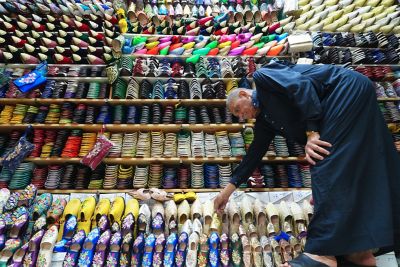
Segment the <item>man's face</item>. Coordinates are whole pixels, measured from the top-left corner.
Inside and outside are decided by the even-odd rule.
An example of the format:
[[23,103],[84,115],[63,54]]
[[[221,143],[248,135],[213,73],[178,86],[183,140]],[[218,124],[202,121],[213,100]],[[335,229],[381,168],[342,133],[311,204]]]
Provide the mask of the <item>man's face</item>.
[[242,91],[236,101],[235,101],[231,104],[229,108],[232,114],[237,117],[241,119],[253,119],[255,118],[257,113],[257,109],[253,106],[252,102],[251,95],[250,95],[244,91]]

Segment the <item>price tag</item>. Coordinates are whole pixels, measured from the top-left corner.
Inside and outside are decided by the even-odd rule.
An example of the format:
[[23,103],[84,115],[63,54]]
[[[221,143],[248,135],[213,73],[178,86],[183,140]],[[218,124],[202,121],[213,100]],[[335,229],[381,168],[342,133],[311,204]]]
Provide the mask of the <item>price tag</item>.
[[277,204],[284,200],[285,201],[293,201],[293,197],[292,192],[289,192],[286,191],[282,192],[269,192],[269,196],[270,202],[276,203]]
[[251,196],[255,198],[255,199],[259,199],[262,202],[266,204],[269,202],[270,202],[270,197],[268,192],[251,192],[246,194],[249,196]]
[[244,192],[238,191],[236,191],[232,194],[231,199],[237,201],[241,201],[241,200],[243,197]]
[[80,193],[71,193],[70,198],[71,199],[77,198],[78,199],[82,202],[87,198],[92,196],[96,198],[96,194],[91,193],[90,195],[90,193],[86,194]]
[[294,202],[298,202],[297,203],[301,202],[306,198],[312,197],[311,196],[312,193],[311,190],[302,190],[300,191],[293,191],[293,198]]
[[197,195],[201,202],[202,203],[206,202],[208,200],[212,200],[217,197],[218,193],[219,192],[210,192],[208,193],[197,193]]
[[64,259],[67,253],[65,252],[55,252],[57,253],[53,253],[52,258],[52,265],[53,267],[53,262],[63,262]]

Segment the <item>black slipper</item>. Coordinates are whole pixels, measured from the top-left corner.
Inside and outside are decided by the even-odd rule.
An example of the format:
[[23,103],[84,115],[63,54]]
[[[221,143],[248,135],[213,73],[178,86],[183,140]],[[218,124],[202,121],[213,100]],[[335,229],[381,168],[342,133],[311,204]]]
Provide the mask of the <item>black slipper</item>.
[[336,257],[337,259],[337,263],[338,265],[336,266],[341,267],[377,267],[375,266],[360,265],[347,260],[345,257]]
[[299,256],[292,260],[288,262],[291,267],[329,267],[329,266],[321,262],[313,260],[313,259],[305,254],[300,254]]

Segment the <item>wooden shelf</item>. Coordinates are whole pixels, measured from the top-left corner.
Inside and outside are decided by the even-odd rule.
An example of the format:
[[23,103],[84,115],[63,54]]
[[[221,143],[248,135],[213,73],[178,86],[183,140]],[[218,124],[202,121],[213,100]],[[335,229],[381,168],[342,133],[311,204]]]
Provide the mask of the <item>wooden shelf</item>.
[[156,103],[164,106],[180,104],[186,106],[199,106],[203,105],[208,106],[226,106],[226,99],[107,99],[87,99],[65,98],[60,98],[56,99],[50,98],[34,98],[30,99],[26,98],[0,98],[0,105],[14,105],[18,104],[33,105],[46,105],[55,104],[72,103],[76,104],[99,105],[103,105],[107,104],[114,105],[140,106],[145,105],[150,105]]
[[[236,132],[240,131],[246,127],[253,127],[254,124],[250,123],[235,123],[229,124],[223,123],[221,124],[106,124],[105,127],[107,132],[127,132],[150,131],[180,132],[180,130],[195,131],[202,131],[210,133],[217,131],[221,131]],[[89,132],[99,132],[103,125],[101,124],[31,124],[35,129],[58,130],[65,130],[80,129]],[[0,126],[0,132],[8,132],[14,130],[25,130],[30,124],[4,124]]]
[[[73,77],[67,76],[69,77],[47,77],[47,80],[66,81],[74,81],[90,83],[91,82],[101,82],[103,83],[108,82],[108,78],[106,77]],[[12,77],[12,79],[16,79],[20,77]]]
[[[105,67],[108,65],[104,64],[95,64],[97,65],[89,64],[48,64],[48,66],[52,66],[71,67],[89,68],[96,67]],[[9,68],[33,68],[40,64],[34,64],[14,63],[10,64],[6,63],[0,63],[0,66],[3,66]]]
[[[209,78],[189,77],[148,77],[128,76],[121,76],[119,77],[125,79],[123,80],[128,80],[133,77],[136,80],[140,82],[144,80],[147,80],[151,82],[159,81],[159,80],[163,81],[167,81],[170,79],[176,80],[177,81],[184,80],[189,82],[195,79],[201,83],[202,82],[207,79],[211,80],[212,82],[223,81],[225,82],[234,79],[239,81],[241,79],[245,77],[220,78]],[[254,79],[251,77],[246,77],[250,82]]]
[[[186,106],[226,106],[226,99],[107,99],[93,99],[61,98],[56,98],[58,99],[50,98],[0,98],[0,105],[14,105],[18,104],[31,105],[40,105],[61,104],[65,103],[84,104],[88,105],[99,106],[107,104],[114,106],[115,105],[138,106],[155,104],[159,104],[165,106],[173,105],[174,106],[178,104]],[[378,98],[378,102],[389,102],[400,101],[400,97],[393,98]]]
[[[205,157],[201,158],[190,157],[186,158],[182,157],[180,158],[177,157],[173,158],[104,158],[103,161],[106,164],[111,164],[126,165],[130,166],[135,165],[163,164],[168,165],[189,164],[193,163],[198,164],[202,164],[206,163],[211,164],[218,164],[239,163],[242,159],[239,157],[230,157],[222,158],[224,157],[208,158]],[[32,158],[27,158],[23,161],[28,162],[32,162],[39,165],[66,164],[79,164],[81,159],[82,158],[60,158],[56,157],[52,158],[45,158],[36,157]],[[305,157],[264,157],[261,162],[268,163],[306,163]]]
[[[57,189],[53,190],[39,189],[38,193],[66,194],[76,193],[97,194],[128,193],[133,191],[136,189]],[[303,188],[238,188],[237,191],[250,192],[266,192],[287,191],[297,191],[304,190],[311,191],[311,188],[301,187]],[[220,192],[223,188],[213,189],[201,188],[203,189],[162,189],[167,192],[178,193],[192,192],[201,193],[216,192]],[[12,190],[12,192],[21,192],[24,190]]]
[[[193,54],[189,55],[158,55],[138,54],[122,54],[122,57],[131,57],[136,58],[140,57],[144,58],[153,57],[163,59],[185,59],[194,56]],[[230,55],[224,56],[218,55],[214,56],[205,55],[200,57],[213,58],[222,59],[224,58],[231,59],[239,57],[242,58],[254,58],[256,59],[264,57],[268,59],[275,59],[273,58],[282,59],[291,59],[291,55],[279,56],[264,56],[256,55],[250,56],[246,55],[228,56]]]
[[[353,50],[357,49],[372,50],[377,50],[375,49],[382,50],[386,50],[385,48],[379,47],[375,48],[365,47],[357,47],[341,46],[323,46],[324,49],[330,49],[334,48],[341,49],[348,49]],[[315,46],[313,47],[317,47],[319,46]]]

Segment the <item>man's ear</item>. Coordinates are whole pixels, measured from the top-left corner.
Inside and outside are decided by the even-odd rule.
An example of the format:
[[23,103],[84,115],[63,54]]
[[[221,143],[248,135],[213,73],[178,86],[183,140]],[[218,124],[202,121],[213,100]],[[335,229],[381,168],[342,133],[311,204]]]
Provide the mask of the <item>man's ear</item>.
[[247,97],[247,95],[246,91],[242,90],[240,90],[239,93],[239,97]]

